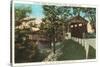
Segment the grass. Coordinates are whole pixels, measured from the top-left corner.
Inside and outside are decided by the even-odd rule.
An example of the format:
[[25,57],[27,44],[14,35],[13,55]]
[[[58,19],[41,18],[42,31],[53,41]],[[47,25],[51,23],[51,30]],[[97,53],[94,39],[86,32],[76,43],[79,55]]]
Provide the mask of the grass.
[[61,51],[64,53],[57,59],[60,60],[74,60],[85,59],[85,52],[86,54],[84,47],[82,47],[79,43],[75,42],[72,40],[67,40],[63,41],[61,45],[65,45],[64,46]]
[[[68,40],[64,40],[64,41],[59,44],[61,45],[57,45],[56,48],[57,49],[61,48],[62,55],[59,56],[57,60],[59,61],[70,60],[77,60],[86,59],[86,54],[85,49],[82,45],[77,42],[74,41],[70,39]],[[33,60],[30,62],[41,62],[47,57],[49,53],[46,51],[47,49],[43,51],[43,53],[38,52],[38,49],[36,52],[35,58],[34,56],[31,60]],[[88,59],[92,59],[96,58],[96,50],[90,46],[89,45],[89,50]],[[20,57],[19,59],[21,59]],[[62,46],[63,46],[63,47],[62,48]],[[23,58],[23,57],[22,56],[22,58]]]
[[93,47],[89,46],[89,48],[88,59],[95,59],[96,57],[96,51]]

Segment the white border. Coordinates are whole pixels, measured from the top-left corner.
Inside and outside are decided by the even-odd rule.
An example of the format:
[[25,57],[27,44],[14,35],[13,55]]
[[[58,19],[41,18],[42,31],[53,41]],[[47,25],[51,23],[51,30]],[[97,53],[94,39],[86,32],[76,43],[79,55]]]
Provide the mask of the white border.
[[[11,21],[12,25],[12,64],[11,62],[12,66],[22,66],[26,65],[24,66],[31,65],[35,65],[48,64],[58,64],[67,63],[80,62],[94,61],[96,61],[98,57],[97,56],[97,49],[98,51],[97,46],[97,42],[98,44],[97,39],[97,34],[98,36],[97,32],[98,34],[97,29],[98,29],[97,26],[97,19],[98,21],[97,17],[98,13],[97,10],[98,10],[96,6],[96,5],[80,4],[70,4],[64,3],[66,4],[62,3],[64,4],[58,3],[51,3],[45,2],[31,1],[12,1],[12,23]],[[15,17],[14,12],[14,7],[15,3],[20,3],[31,4],[35,4],[46,5],[50,5],[63,6],[77,7],[91,7],[96,8],[96,59],[86,59],[78,60],[74,60],[60,61],[54,61],[50,62],[52,61],[48,62],[36,62],[22,63],[14,63],[15,60],[13,59],[15,58],[14,53],[14,45],[15,37],[14,39],[15,34],[14,36],[15,30],[14,31],[15,26],[14,28],[15,24],[15,22],[14,15]]]

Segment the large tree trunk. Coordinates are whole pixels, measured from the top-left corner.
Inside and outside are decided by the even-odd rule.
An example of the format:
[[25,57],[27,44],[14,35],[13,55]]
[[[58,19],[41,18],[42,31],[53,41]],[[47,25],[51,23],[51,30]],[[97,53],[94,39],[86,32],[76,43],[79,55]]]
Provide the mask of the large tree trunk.
[[65,29],[64,22],[62,26],[63,32],[62,30],[63,34],[63,39],[62,40],[66,39],[65,38],[65,32],[66,34]]
[[51,43],[52,47],[52,50],[54,54],[56,53],[55,50],[55,38],[53,38]]

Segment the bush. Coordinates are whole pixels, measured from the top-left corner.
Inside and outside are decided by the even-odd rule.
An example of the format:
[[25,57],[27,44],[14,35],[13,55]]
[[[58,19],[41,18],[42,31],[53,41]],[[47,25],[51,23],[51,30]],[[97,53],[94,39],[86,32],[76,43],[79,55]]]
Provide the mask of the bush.
[[96,38],[96,33],[86,33],[86,38]]
[[32,42],[28,41],[28,42],[23,43],[25,44],[18,44],[20,45],[16,44],[14,45],[16,45],[15,48],[15,61],[16,63],[25,62],[30,62],[34,60],[35,59],[31,59],[36,56],[37,53],[39,53],[37,46],[37,45]]

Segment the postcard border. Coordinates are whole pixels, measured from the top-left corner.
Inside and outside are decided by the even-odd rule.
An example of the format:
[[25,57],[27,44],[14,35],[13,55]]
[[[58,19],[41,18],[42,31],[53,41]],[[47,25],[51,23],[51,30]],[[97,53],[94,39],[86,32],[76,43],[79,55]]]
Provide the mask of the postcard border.
[[[56,5],[60,6],[60,5],[64,6],[64,4],[62,5],[63,4],[53,3],[42,2],[30,1],[14,1],[10,2],[12,3],[12,17],[11,21],[12,19],[11,26],[11,45],[12,49],[11,54],[12,52],[11,56],[12,56],[11,62],[12,60],[11,65],[14,66],[21,66],[26,65],[24,66],[31,65],[40,65],[44,64],[42,65],[53,64],[57,64],[70,63],[83,62],[93,61],[97,61],[98,55],[97,57],[97,52],[98,48],[97,50],[98,41],[97,43],[98,39],[97,37],[98,33],[97,35],[98,31],[97,33],[98,28],[97,27],[98,27],[97,24],[97,19],[98,21],[97,16],[98,15],[97,12],[98,14],[97,9],[98,11],[97,6],[91,5],[78,4],[76,5],[67,4],[68,7],[68,5],[71,6],[69,5],[76,7],[74,6],[79,7],[77,6],[81,7],[91,7],[96,8],[96,55],[96,59],[90,59],[76,60],[71,60],[63,61],[59,61],[45,62],[39,62],[25,63],[14,63],[15,60],[13,59],[15,58],[14,55],[14,39],[15,41],[14,36],[15,36],[14,33],[15,31],[14,30],[15,26],[14,28],[15,23],[14,25],[15,22],[13,21],[15,21],[14,16],[14,7],[15,3],[26,3],[24,4],[28,3],[26,4],[31,4],[35,3],[36,5],[36,3],[42,5]],[[66,5],[66,4],[65,3],[65,5]],[[80,5],[81,5],[82,6],[80,6]]]

